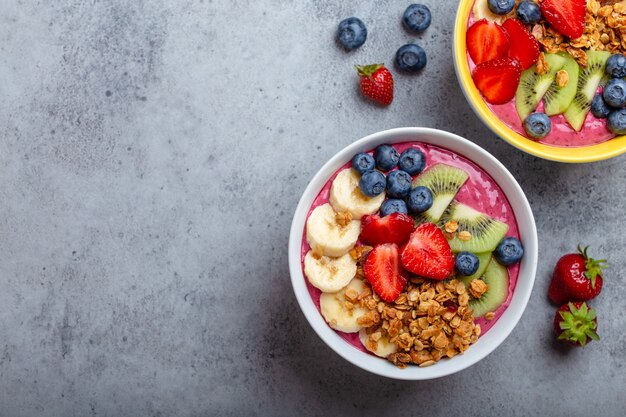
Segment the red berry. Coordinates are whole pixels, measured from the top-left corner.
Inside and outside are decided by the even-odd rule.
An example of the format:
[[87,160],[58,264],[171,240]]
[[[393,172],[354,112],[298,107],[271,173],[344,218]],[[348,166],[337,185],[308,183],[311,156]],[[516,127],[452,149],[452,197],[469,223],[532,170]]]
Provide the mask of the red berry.
[[362,227],[360,238],[362,242],[372,246],[384,243],[395,243],[400,246],[407,241],[414,227],[414,220],[409,216],[403,213],[396,212],[384,217],[377,215],[373,215],[365,216],[361,219]]
[[448,278],[454,274],[454,256],[446,239],[441,230],[434,223],[424,223],[417,227],[411,235],[407,244],[403,247],[401,255],[402,264],[406,270],[423,277],[432,279],[441,280]]
[[380,297],[384,301],[391,302],[396,299],[406,286],[406,279],[402,276],[402,272],[400,262],[399,250],[397,244],[383,244],[375,247],[368,255],[363,268],[365,277],[370,283],[373,289]]
[[517,60],[509,58],[501,58],[494,60],[485,62],[477,66],[472,73],[472,77],[476,86],[488,102],[492,104],[504,104],[514,98],[520,79],[522,68],[520,64]]
[[554,328],[559,340],[563,340],[568,342],[573,345],[585,347],[586,344],[592,340],[600,340],[597,332],[597,322],[596,311],[584,302],[570,302],[563,305],[557,310],[554,321]]
[[529,69],[538,59],[540,52],[539,44],[533,35],[528,30],[521,21],[514,19],[507,19],[503,24],[503,28],[507,31],[511,44],[508,56],[519,61],[523,69]]
[[505,30],[499,24],[482,19],[472,25],[468,30],[466,36],[466,44],[468,52],[470,56],[476,65],[480,64],[484,62],[500,58],[506,57],[509,50],[509,38]]
[[601,291],[603,283],[602,269],[606,267],[606,260],[595,260],[587,256],[587,247],[583,249],[579,246],[579,253],[567,254],[559,259],[554,270],[548,293],[549,299],[559,306],[569,301],[587,301],[597,296]]
[[372,64],[374,65],[358,66],[356,68],[360,78],[360,88],[363,95],[368,98],[381,105],[386,106],[390,104],[393,100],[394,83],[392,73],[382,64]]
[[586,0],[544,0],[540,6],[542,14],[549,23],[560,33],[573,39],[579,38],[583,34],[584,28],[584,23],[586,12]]

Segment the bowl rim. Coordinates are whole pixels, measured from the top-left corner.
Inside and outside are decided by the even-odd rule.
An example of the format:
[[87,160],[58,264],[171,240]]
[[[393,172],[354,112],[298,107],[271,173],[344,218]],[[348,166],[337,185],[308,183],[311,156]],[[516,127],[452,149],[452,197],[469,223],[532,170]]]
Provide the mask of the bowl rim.
[[475,0],[460,0],[458,8],[455,23],[453,44],[454,48],[454,63],[458,81],[465,96],[470,106],[476,114],[489,128],[493,133],[502,138],[518,149],[541,158],[554,161],[570,163],[585,163],[609,159],[620,155],[626,152],[626,135],[616,137],[602,143],[583,147],[561,147],[548,145],[536,142],[516,132],[499,119],[488,107],[473,82],[469,68],[466,47],[466,38],[467,22]]
[[[311,326],[321,339],[334,351],[349,362],[365,370],[381,376],[402,380],[424,380],[438,378],[458,372],[480,361],[498,347],[510,334],[522,316],[532,292],[537,268],[538,250],[537,230],[531,207],[523,191],[511,173],[493,156],[476,144],[453,133],[435,129],[418,127],[404,127],[381,131],[364,137],[345,147],[324,164],[310,181],[300,199],[293,216],[288,247],[289,268],[292,286],[300,308]],[[301,263],[301,246],[307,214],[313,201],[329,178],[357,152],[370,150],[383,143],[394,144],[408,141],[416,141],[440,146],[463,156],[477,165],[494,179],[502,190],[513,209],[525,250],[525,256],[521,264],[515,291],[510,304],[492,328],[463,354],[429,367],[410,367],[401,370],[387,361],[356,349],[329,327],[315,306],[308,291]]]

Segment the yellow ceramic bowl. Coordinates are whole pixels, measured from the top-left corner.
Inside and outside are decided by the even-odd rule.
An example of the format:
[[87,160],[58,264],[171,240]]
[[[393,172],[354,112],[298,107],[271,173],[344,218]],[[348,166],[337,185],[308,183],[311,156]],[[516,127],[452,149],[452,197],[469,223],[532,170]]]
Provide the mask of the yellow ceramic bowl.
[[467,22],[473,6],[474,0],[461,0],[457,12],[454,35],[454,54],[456,71],[460,85],[468,101],[476,113],[482,120],[494,133],[507,141],[514,146],[528,153],[545,159],[563,162],[574,163],[592,162],[611,158],[626,152],[626,136],[617,137],[603,143],[584,147],[560,147],[547,145],[536,142],[521,135],[510,128],[499,119],[488,107],[473,82],[469,68],[466,50],[466,38]]

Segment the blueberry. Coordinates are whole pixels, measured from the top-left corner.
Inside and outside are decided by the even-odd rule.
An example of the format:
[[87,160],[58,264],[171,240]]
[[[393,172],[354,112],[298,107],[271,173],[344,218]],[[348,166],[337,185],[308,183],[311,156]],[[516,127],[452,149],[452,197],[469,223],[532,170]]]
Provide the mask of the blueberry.
[[518,6],[516,12],[517,17],[523,24],[528,25],[534,24],[538,23],[541,18],[541,13],[540,8],[538,4],[531,0],[523,0]]
[[417,149],[413,148],[409,148],[401,153],[398,162],[398,168],[412,175],[415,175],[419,173],[423,170],[425,166],[426,160],[424,153]]
[[626,77],[626,57],[622,54],[613,54],[608,58],[605,69],[606,73],[613,78],[621,78]]
[[606,118],[610,114],[611,110],[604,100],[602,94],[597,94],[593,99],[591,105],[591,113],[597,118],[601,119]]
[[376,170],[371,170],[362,174],[362,176],[359,182],[359,186],[363,194],[370,197],[374,197],[380,194],[385,191],[386,185],[386,179],[384,175],[380,172]]
[[395,170],[387,174],[387,193],[390,197],[401,198],[406,197],[409,193],[411,189],[412,181],[412,177],[407,172],[400,170]]
[[367,171],[375,169],[375,161],[373,157],[369,154],[361,152],[356,154],[352,159],[352,166],[359,174],[363,174]]
[[396,212],[407,214],[407,208],[406,204],[403,200],[397,199],[387,199],[382,205],[380,209],[380,215],[383,217]]
[[397,50],[395,58],[395,62],[399,70],[410,72],[416,72],[424,68],[427,62],[426,54],[423,48],[415,44],[406,44]]
[[623,107],[626,103],[626,81],[620,78],[616,78],[608,81],[604,87],[603,92],[603,97],[605,102],[610,106],[614,108],[619,108]]
[[505,237],[498,245],[495,250],[494,254],[498,260],[502,265],[508,266],[518,262],[522,259],[524,251],[523,247],[521,243],[517,238],[513,237]]
[[432,193],[430,189],[424,186],[418,186],[410,191],[407,201],[408,209],[413,213],[421,213],[426,211],[432,206],[433,202],[433,197]]
[[388,171],[392,169],[396,166],[398,162],[399,156],[398,152],[391,146],[386,144],[378,146],[375,150],[374,155],[377,167],[383,171]]
[[417,32],[421,32],[428,28],[431,22],[431,14],[429,8],[422,4],[412,4],[408,6],[403,15],[403,22],[406,28],[411,31]]
[[455,262],[455,267],[458,273],[462,275],[467,276],[474,274],[478,269],[479,265],[479,261],[478,257],[474,254],[470,252],[461,252],[456,255]]
[[608,130],[615,134],[620,135],[626,135],[626,109],[618,109],[620,110],[615,110],[610,113],[607,119],[607,126]]
[[359,19],[355,17],[350,17],[343,20],[339,23],[337,36],[340,43],[348,50],[352,50],[361,46],[365,43],[367,36],[367,30],[363,22]]
[[551,120],[546,114],[542,113],[532,113],[525,119],[524,123],[524,127],[529,136],[538,139],[545,137],[551,130]]
[[501,15],[505,15],[512,11],[515,5],[515,0],[488,0],[488,7],[493,14]]

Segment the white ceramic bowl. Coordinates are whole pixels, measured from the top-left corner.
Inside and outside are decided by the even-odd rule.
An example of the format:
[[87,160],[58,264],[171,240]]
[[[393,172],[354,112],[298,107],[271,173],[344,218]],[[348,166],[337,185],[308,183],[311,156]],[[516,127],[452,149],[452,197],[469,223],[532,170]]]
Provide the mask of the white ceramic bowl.
[[[322,167],[310,182],[300,200],[295,212],[290,233],[289,248],[289,263],[292,285],[299,304],[309,323],[324,342],[346,360],[363,369],[382,376],[405,380],[421,380],[437,378],[458,372],[480,361],[500,345],[512,331],[524,312],[534,284],[538,254],[538,246],[536,226],[530,206],[520,186],[511,174],[497,159],[477,145],[461,137],[448,132],[426,128],[397,128],[376,133],[356,141],[339,152]],[[308,291],[301,264],[301,244],[307,213],[315,198],[333,173],[350,160],[354,154],[372,149],[381,144],[387,143],[392,144],[409,141],[418,141],[446,148],[469,159],[478,165],[492,177],[507,197],[514,211],[521,238],[525,248],[525,254],[521,264],[517,283],[509,306],[490,330],[486,333],[462,355],[450,359],[442,360],[432,366],[423,368],[411,366],[405,369],[399,369],[386,360],[358,350],[343,339],[329,327],[315,306]]]

